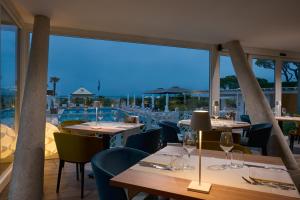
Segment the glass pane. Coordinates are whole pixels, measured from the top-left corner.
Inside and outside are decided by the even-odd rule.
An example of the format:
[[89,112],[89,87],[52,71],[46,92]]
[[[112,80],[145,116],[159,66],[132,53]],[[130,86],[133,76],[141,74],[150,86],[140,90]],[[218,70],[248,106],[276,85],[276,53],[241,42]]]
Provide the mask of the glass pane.
[[297,110],[297,103],[298,105],[297,99],[300,99],[299,94],[300,94],[297,87],[298,85],[298,73],[300,65],[300,63],[298,62],[288,61],[284,61],[283,64],[281,73],[282,85],[282,109],[283,113],[281,114],[293,114],[298,113]]
[[274,72],[275,66],[275,61],[271,59],[256,59],[256,58],[252,60],[252,65],[254,73],[265,95],[272,109],[275,105],[275,95],[274,80],[275,74],[274,76],[275,70]]
[[[48,121],[57,124],[67,120],[80,119],[91,121],[95,119],[95,109],[92,104],[96,100],[101,101],[104,116],[101,120],[105,121],[116,120],[122,120],[121,117],[127,114],[139,115],[142,122],[153,125],[160,120],[178,121],[178,119],[188,117],[194,109],[199,108],[208,110],[209,98],[209,51],[153,45],[140,44],[68,37],[56,36],[50,36],[48,98],[48,108],[49,112]],[[116,108],[120,113],[120,119],[113,119],[111,114]],[[62,115],[56,115],[61,111]]]
[[229,115],[234,115],[235,119],[239,120],[241,115],[245,113],[245,106],[243,98],[235,72],[232,64],[231,59],[229,56],[220,56],[220,116],[223,117],[229,117]]
[[16,87],[16,77],[17,55],[17,37],[18,29],[6,12],[2,8],[1,12],[0,39],[0,100],[0,129],[1,133],[0,142],[1,146],[0,159],[0,172],[4,170],[9,164],[12,161],[13,153],[15,149],[16,140],[16,136],[14,128],[15,118]]

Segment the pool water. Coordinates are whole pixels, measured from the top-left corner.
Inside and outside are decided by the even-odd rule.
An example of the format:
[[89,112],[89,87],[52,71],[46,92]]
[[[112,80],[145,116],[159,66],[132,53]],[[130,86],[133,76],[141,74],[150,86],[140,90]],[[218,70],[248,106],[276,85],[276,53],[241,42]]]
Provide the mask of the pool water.
[[[58,116],[58,121],[61,122],[71,120],[76,120],[91,121],[95,121],[96,119],[96,109],[94,108],[70,108],[68,109],[64,109],[63,113]],[[103,121],[123,121],[126,115],[127,115],[126,112],[122,111],[118,109],[112,108],[101,108],[99,109],[98,110],[98,116],[102,115],[100,116],[104,117],[100,120]],[[115,120],[113,116],[115,112],[116,119]]]

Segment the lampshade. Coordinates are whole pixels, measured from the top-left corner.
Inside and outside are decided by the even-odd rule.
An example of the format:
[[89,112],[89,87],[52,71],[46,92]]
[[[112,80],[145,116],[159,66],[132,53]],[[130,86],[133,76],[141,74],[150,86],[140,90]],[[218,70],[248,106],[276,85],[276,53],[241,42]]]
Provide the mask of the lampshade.
[[97,108],[101,107],[101,105],[100,101],[94,101],[93,107]]
[[211,130],[211,123],[210,116],[208,112],[208,111],[197,110],[193,112],[191,120],[191,128],[195,130],[207,131]]

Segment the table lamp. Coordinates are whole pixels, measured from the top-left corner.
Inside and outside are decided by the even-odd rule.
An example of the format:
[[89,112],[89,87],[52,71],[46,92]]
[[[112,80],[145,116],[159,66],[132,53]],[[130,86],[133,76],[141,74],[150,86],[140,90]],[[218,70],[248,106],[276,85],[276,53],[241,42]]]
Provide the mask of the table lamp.
[[101,102],[99,101],[94,101],[93,106],[96,110],[96,125],[98,121],[98,108],[101,107]]
[[201,156],[202,136],[202,131],[207,131],[211,130],[211,123],[210,116],[208,112],[208,111],[197,110],[193,112],[191,120],[191,128],[197,131],[198,135],[199,155],[199,181],[192,181],[188,187],[188,190],[194,191],[198,192],[209,193],[211,186],[211,184],[210,183],[206,183],[201,181]]

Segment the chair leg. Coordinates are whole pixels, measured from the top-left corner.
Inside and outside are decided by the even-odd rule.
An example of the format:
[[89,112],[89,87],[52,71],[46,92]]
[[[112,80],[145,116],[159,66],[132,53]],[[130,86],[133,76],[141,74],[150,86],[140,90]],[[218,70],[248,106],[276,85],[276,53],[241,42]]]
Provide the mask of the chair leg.
[[64,162],[66,162],[64,160],[60,160],[59,165],[59,169],[58,173],[57,184],[56,193],[59,193],[60,182],[61,178],[61,173],[64,166]]
[[83,198],[84,194],[84,166],[85,164],[84,163],[80,163],[81,175],[81,198]]
[[76,179],[78,182],[79,178],[79,166],[77,162],[76,164]]

